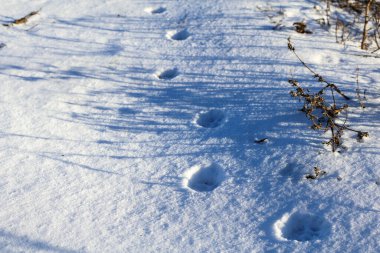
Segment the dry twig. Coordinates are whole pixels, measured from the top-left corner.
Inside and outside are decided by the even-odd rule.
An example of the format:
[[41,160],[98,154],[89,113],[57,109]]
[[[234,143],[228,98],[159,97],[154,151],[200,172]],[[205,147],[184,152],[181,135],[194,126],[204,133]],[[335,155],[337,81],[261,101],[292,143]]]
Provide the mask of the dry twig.
[[31,12],[27,15],[21,18],[17,19],[16,19],[13,21],[9,23],[5,24],[2,25],[4,26],[8,26],[8,27],[16,25],[25,24],[26,24],[31,17],[36,15],[38,14],[40,10],[36,11]]
[[[341,140],[344,130],[352,131],[357,133],[359,139],[369,136],[367,132],[358,131],[351,128],[346,125],[346,119],[342,125],[336,122],[342,112],[347,111],[348,104],[338,105],[336,97],[336,93],[347,100],[351,99],[345,95],[336,85],[327,81],[307,65],[299,56],[296,51],[289,37],[288,39],[288,48],[297,58],[301,62],[303,66],[311,72],[316,80],[324,85],[318,92],[313,94],[309,90],[302,87],[296,79],[290,79],[289,82],[296,90],[290,92],[291,96],[298,98],[304,102],[303,108],[301,110],[312,123],[311,128],[315,130],[329,131],[331,132],[331,136],[330,140],[323,143],[331,146],[334,153],[342,144],[342,140]],[[326,91],[331,92],[331,97],[330,102],[327,98]]]
[[357,67],[356,70],[356,92],[357,98],[361,107],[362,108],[364,109],[366,107],[364,103],[365,97],[365,89],[363,92],[363,98],[360,93],[361,93],[361,91],[359,81],[359,67]]

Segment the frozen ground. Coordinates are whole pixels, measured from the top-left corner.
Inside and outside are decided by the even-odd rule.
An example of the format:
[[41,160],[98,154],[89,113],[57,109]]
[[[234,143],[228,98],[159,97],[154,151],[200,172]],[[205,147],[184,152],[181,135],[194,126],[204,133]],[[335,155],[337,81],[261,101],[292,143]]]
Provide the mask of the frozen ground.
[[[312,20],[321,16],[312,1],[196,0],[147,1],[143,0],[66,0],[2,1],[0,8],[1,22],[5,23],[40,8],[40,12],[26,24],[12,27],[1,27],[0,42],[7,44],[0,51],[0,194],[0,252],[375,252],[379,249],[380,193],[380,154],[379,59],[361,57],[364,53],[353,43],[345,47],[335,43],[335,36],[320,27]],[[327,138],[308,128],[310,124],[302,113],[297,110],[303,105],[290,97],[288,79],[292,77],[312,85],[310,75],[287,49],[287,39],[290,34],[298,53],[320,73],[338,86],[351,97],[355,97],[355,70],[359,65],[361,88],[367,90],[366,110],[362,110],[355,101],[350,102],[349,125],[371,133],[364,143],[357,143],[348,131],[344,137],[346,151],[334,154],[320,143]],[[292,22],[307,20],[314,34],[308,35],[295,33]],[[328,172],[318,180],[305,180],[304,175],[312,171],[315,165]],[[283,30],[273,30],[272,20],[281,19],[277,12],[281,8],[284,13]],[[258,144],[254,141],[268,137],[268,143]]]

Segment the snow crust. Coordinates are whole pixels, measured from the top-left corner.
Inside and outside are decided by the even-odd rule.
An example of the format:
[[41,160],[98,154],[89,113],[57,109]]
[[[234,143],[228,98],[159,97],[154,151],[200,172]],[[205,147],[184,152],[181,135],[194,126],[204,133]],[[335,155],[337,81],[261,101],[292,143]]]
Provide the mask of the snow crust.
[[[2,1],[0,6],[1,24],[40,9],[39,13],[26,24],[9,27],[1,26],[0,47],[0,252],[377,252],[379,248],[380,197],[380,136],[379,57],[362,57],[369,53],[360,50],[357,43],[336,44],[334,33],[319,26],[315,20],[322,17],[324,5],[318,1],[184,0],[173,1],[119,0],[35,0]],[[358,143],[352,133],[345,133],[342,152],[334,154],[320,143],[328,138],[308,128],[310,124],[299,110],[303,104],[290,97],[288,79],[294,78],[316,90],[318,85],[287,48],[287,38],[291,36],[297,51],[316,71],[338,86],[351,98],[348,124],[353,128],[369,132],[370,138]],[[366,110],[360,109],[356,97],[356,67],[359,67],[361,89],[366,91]],[[293,22],[306,21],[313,34],[299,34],[294,31]],[[317,180],[305,180],[305,174],[310,173],[316,165],[328,173]],[[261,144],[254,142],[264,138],[269,140]],[[279,20],[282,28],[274,29]]]

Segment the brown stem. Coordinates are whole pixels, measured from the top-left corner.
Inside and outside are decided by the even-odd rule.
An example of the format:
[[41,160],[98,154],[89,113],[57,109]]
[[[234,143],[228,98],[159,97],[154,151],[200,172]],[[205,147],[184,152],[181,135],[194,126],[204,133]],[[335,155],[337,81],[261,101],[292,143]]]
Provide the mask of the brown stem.
[[371,5],[373,1],[374,0],[368,0],[368,1],[366,5],[365,14],[365,18],[363,30],[362,35],[361,49],[363,50],[366,48],[365,41],[366,43],[368,29],[367,28],[369,20],[369,13]]
[[314,76],[316,78],[318,78],[318,81],[327,84],[327,87],[331,87],[333,89],[344,98],[347,100],[349,100],[351,99],[342,92],[340,90],[337,86],[332,83],[327,82],[324,78],[308,66],[299,56],[296,52],[291,42],[290,37],[288,39],[288,47],[293,54],[294,54],[304,67],[310,71]]
[[327,25],[330,26],[330,19],[329,21],[330,17],[330,0],[327,0],[326,5],[326,17]]
[[335,142],[334,127],[329,128],[331,129],[332,139],[331,145],[332,147],[332,152],[335,152],[335,144],[336,146]]

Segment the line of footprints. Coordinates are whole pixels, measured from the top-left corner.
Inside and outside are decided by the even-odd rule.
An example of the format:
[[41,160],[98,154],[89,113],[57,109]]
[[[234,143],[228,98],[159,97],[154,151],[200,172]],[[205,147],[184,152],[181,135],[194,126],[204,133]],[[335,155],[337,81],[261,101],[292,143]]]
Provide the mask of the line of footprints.
[[[219,186],[224,179],[225,175],[223,170],[218,166],[214,164],[205,167],[197,166],[190,169],[186,174],[184,182],[185,186],[193,190],[201,192],[212,191]],[[195,122],[199,127],[208,128],[215,128],[219,126],[223,123],[225,116],[223,112],[219,110],[210,110],[199,113],[196,117]],[[176,30],[168,31],[166,35],[167,39],[179,41],[185,40],[191,36],[187,29],[183,29],[181,30]],[[177,68],[172,68],[156,74],[157,78],[164,80],[170,80],[174,78],[180,74]],[[146,8],[145,11],[153,15],[165,13],[168,10],[163,6],[155,8]]]
[[[172,30],[167,32],[166,34],[166,38],[167,38],[174,41],[182,41],[188,39],[191,35],[189,31],[185,28],[186,29]],[[156,74],[157,78],[164,80],[170,80],[174,78],[179,75],[179,72],[177,68],[172,68],[174,69],[168,69],[162,72]],[[164,7],[159,7],[157,8],[146,8],[145,11],[153,15],[158,14],[162,14],[166,12],[168,10]]]
[[[326,236],[330,233],[331,227],[329,223],[321,216],[313,215],[306,212],[292,212],[290,213],[286,213],[273,224],[273,229],[274,235],[278,240],[289,241],[287,240],[304,241],[308,241],[322,238]],[[185,173],[183,183],[189,189],[199,192],[210,192],[216,189],[222,183],[225,178],[225,172],[218,164],[209,164],[207,165],[197,165],[191,168]],[[225,115],[223,111],[214,109],[207,111],[203,111],[196,116],[194,123],[200,127],[205,128],[216,128],[222,125],[225,119]],[[181,30],[173,30],[167,32],[166,37],[171,40],[180,41],[188,39],[191,35],[187,29],[183,29]],[[176,68],[172,68],[156,74],[157,78],[164,80],[170,80],[179,75],[179,70]],[[150,8],[144,9],[152,15],[165,13],[168,10],[164,7],[160,7],[156,8]]]

